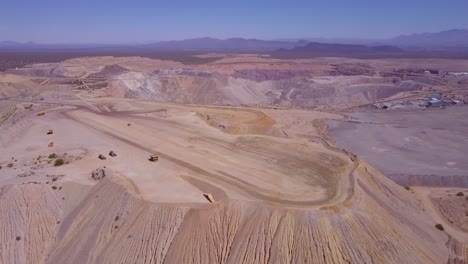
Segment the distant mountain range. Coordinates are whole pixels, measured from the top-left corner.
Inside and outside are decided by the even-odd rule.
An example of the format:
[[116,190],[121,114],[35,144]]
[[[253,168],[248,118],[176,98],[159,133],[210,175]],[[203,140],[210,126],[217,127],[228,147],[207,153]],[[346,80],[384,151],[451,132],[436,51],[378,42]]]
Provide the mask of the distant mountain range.
[[10,41],[6,41],[0,42],[0,49],[7,50],[22,50],[27,49],[36,50],[59,49],[82,49],[105,50],[119,49],[120,50],[128,50],[132,49],[141,50],[170,51],[247,51],[257,52],[266,51],[271,51],[283,48],[293,48],[302,45],[306,45],[308,41],[286,41],[247,39],[239,38],[219,39],[206,37],[204,38],[200,38],[183,40],[165,41],[147,44],[118,44],[114,45],[98,44],[38,44],[31,42],[25,43],[21,43]]
[[383,40],[334,40],[341,43],[330,43],[331,39],[281,40],[267,40],[236,38],[222,39],[211,38],[209,37],[183,40],[164,41],[147,44],[118,44],[114,45],[94,44],[39,44],[31,42],[21,43],[10,41],[0,42],[0,51],[14,51],[19,52],[32,51],[90,52],[99,53],[122,52],[126,53],[157,52],[193,52],[197,53],[210,52],[246,52],[269,53],[281,57],[299,57],[336,56],[359,57],[404,57],[409,55],[419,57],[445,57],[456,58],[461,57],[465,58],[468,53],[468,31],[462,28],[434,33],[425,33],[399,36],[391,39]]
[[308,44],[304,41],[285,41],[249,39],[239,38],[220,39],[205,37],[207,38],[201,38],[184,40],[174,41],[166,41],[150,44],[140,46],[154,49],[175,50],[216,50],[223,51],[225,50],[230,51],[270,51],[285,48],[293,48],[298,46]]
[[310,43],[304,46],[297,47],[290,49],[282,49],[272,52],[272,55],[276,57],[291,58],[323,57],[359,57],[357,58],[366,57],[384,57],[388,56],[393,57],[396,55],[404,53],[404,50],[396,46],[384,45],[372,46],[349,44],[341,44],[319,43],[313,42],[315,43]]
[[0,50],[39,50],[62,49],[77,49],[102,48],[106,47],[109,48],[118,47],[122,47],[125,45],[117,45],[91,44],[93,43],[87,44],[46,44],[30,42],[20,43],[22,42],[8,41],[0,41]]

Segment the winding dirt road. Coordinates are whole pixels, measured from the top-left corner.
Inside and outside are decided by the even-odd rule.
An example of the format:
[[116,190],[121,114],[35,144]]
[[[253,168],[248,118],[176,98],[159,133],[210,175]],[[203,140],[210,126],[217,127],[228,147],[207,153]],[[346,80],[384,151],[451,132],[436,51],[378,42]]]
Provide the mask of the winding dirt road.
[[[188,175],[198,181],[216,185],[223,189],[237,192],[249,198],[270,204],[291,207],[323,206],[341,201],[347,197],[350,178],[354,165],[346,155],[319,144],[299,141],[291,139],[281,139],[258,135],[231,136],[208,127],[204,122],[198,122],[199,118],[190,113],[194,110],[186,107],[173,107],[177,114],[168,113],[167,105],[146,110],[138,109],[117,111],[114,106],[105,104],[81,103],[73,105],[75,109],[62,111],[62,115],[67,118],[122,142],[149,153],[158,153],[161,158],[182,167],[188,171]],[[129,134],[118,128],[113,128],[113,120],[123,120],[138,125],[139,130]],[[247,110],[254,120],[265,120],[264,112],[257,111],[262,115],[258,116],[251,110]],[[178,143],[189,140],[189,145],[183,148]],[[177,143],[164,140],[175,136]],[[256,123],[243,119],[247,123]],[[243,111],[236,108],[236,112]],[[110,125],[103,125],[108,121]],[[159,114],[164,113],[164,118]]]

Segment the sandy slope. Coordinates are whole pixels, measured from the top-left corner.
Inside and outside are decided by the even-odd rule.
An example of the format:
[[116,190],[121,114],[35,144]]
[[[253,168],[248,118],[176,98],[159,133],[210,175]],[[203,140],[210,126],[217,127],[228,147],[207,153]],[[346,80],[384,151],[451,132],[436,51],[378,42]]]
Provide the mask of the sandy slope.
[[[322,138],[323,132],[317,118],[341,116],[318,112],[295,110],[268,110],[220,107],[188,106],[132,100],[92,99],[86,100],[35,103],[45,108],[46,115],[38,118],[33,111],[21,110],[1,127],[0,145],[5,154],[1,155],[0,227],[2,225],[0,263],[369,263],[443,263],[456,255],[445,246],[448,236],[434,228],[435,222],[413,195],[352,155],[328,145]],[[111,174],[99,182],[90,179],[90,171],[105,165]],[[48,163],[47,155],[53,152],[70,162],[60,168]],[[160,153],[161,160],[155,164],[147,160],[150,153]],[[203,196],[204,191],[212,193],[218,202],[210,204]],[[300,133],[302,126],[312,130],[306,135]],[[119,156],[112,158],[106,154],[113,149]],[[107,156],[107,160],[96,159],[99,153]],[[44,134],[49,129],[54,129],[54,135]],[[50,141],[56,142],[53,148],[46,147]],[[452,248],[465,246],[455,241]]]
[[[108,178],[93,187],[67,215],[63,215],[54,231],[53,244],[41,244],[48,253],[47,263],[221,263],[348,263],[374,262],[379,263],[441,263],[446,261],[448,254],[444,244],[446,236],[432,228],[430,221],[408,193],[365,165],[361,165],[354,175],[357,180],[354,197],[334,210],[297,210],[266,206],[256,203],[232,200],[201,208],[191,208],[183,206],[171,206],[153,203],[136,198],[127,191],[122,179]],[[4,263],[25,263],[18,257],[31,250],[37,244],[26,244],[31,239],[35,239],[27,232],[22,240],[14,241],[14,234],[2,236],[7,246],[20,244],[17,255],[9,253],[1,255]],[[19,187],[17,192],[6,190],[2,200],[9,203],[13,197],[29,197],[34,194],[24,185]],[[39,254],[32,254],[30,263],[40,263]],[[31,204],[31,210],[40,209],[39,205]],[[41,222],[34,226],[47,226],[48,222]],[[17,216],[26,215],[17,212]],[[37,214],[43,216],[45,212]]]

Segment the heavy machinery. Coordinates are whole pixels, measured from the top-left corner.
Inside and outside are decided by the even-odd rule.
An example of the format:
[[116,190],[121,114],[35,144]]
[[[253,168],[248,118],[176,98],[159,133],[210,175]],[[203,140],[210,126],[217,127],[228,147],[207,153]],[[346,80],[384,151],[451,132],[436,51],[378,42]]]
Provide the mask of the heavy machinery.
[[204,197],[210,201],[210,203],[214,203],[215,201],[215,200],[212,194],[210,193],[204,193],[204,195],[203,193]]
[[49,135],[53,134],[53,130],[48,130],[47,135]]
[[39,112],[38,111],[37,116],[41,116],[45,115],[45,112]]
[[155,162],[159,160],[159,156],[156,154],[152,154],[154,155],[151,155],[149,160],[153,162]]

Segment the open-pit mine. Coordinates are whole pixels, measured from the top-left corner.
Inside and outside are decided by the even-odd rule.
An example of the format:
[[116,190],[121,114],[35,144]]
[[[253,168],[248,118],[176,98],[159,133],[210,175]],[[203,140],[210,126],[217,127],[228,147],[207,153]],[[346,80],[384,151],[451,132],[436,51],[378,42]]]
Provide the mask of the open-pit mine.
[[386,59],[364,60],[339,58],[277,59],[262,55],[205,54],[199,56],[219,58],[215,61],[196,65],[136,57],[84,57],[53,63],[34,64],[0,73],[0,249],[0,263],[408,263],[468,263],[468,172],[466,152],[468,145],[468,75],[456,74],[468,70],[468,60],[430,59]]

